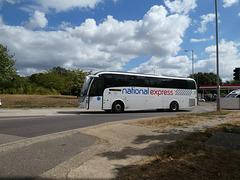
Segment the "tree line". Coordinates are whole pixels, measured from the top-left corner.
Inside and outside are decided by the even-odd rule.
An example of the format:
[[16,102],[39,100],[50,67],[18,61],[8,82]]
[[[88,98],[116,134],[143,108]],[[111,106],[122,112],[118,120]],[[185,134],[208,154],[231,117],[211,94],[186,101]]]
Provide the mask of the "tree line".
[[[14,67],[16,60],[14,60],[14,54],[10,55],[8,47],[0,44],[0,94],[50,94],[54,95],[58,94],[67,95],[79,95],[85,78],[88,75],[92,72],[85,72],[82,70],[77,69],[73,70],[68,70],[62,67],[54,67],[51,69],[46,70],[42,73],[33,74],[27,77],[21,77],[18,73],[16,68]],[[194,78],[198,85],[198,86],[203,85],[216,85],[217,74],[211,73],[204,73],[200,72],[196,74],[192,74],[188,77]],[[226,82],[225,84],[240,84],[240,81],[231,80]],[[221,78],[220,79],[220,84],[223,84]]]
[[68,70],[62,67],[53,67],[52,69],[46,70],[42,73],[33,74],[27,77],[21,77],[18,73],[16,68],[14,68],[15,63],[14,56],[9,53],[9,49],[7,47],[0,44],[0,94],[37,94],[46,95],[44,94],[53,95],[61,94],[64,95],[79,95],[82,86],[85,78],[88,75],[92,72],[85,72],[82,70],[76,69],[72,70]]

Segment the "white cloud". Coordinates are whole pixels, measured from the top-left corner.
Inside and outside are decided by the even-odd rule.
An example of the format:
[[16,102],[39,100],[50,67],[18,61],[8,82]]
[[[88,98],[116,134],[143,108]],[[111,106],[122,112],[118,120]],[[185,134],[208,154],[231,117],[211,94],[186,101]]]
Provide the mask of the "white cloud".
[[[30,73],[39,71],[56,66],[60,66],[71,69],[74,68],[98,70],[122,70],[123,66],[131,59],[141,56],[157,56],[161,59],[174,55],[180,50],[180,46],[183,41],[182,38],[190,23],[190,18],[186,15],[181,15],[177,14],[169,15],[166,9],[162,6],[153,6],[145,15],[143,19],[139,21],[126,21],[120,22],[109,15],[101,24],[97,25],[95,19],[88,19],[78,27],[72,28],[67,28],[63,30],[46,32],[44,31],[34,31],[23,27],[15,26],[0,25],[1,43],[8,46],[16,55],[17,60],[16,65],[22,75],[29,75]],[[37,20],[29,24],[32,28],[45,27],[47,23],[44,14],[39,12],[40,17],[36,15],[30,18],[30,23],[34,18]]]
[[223,6],[224,8],[231,7],[233,5],[238,3],[240,1],[238,0],[223,0],[224,4]]
[[39,28],[43,28],[47,26],[48,22],[48,21],[45,16],[45,13],[37,11],[35,11],[33,15],[29,18],[29,22],[25,22],[24,24],[26,24],[26,27],[32,29]]
[[202,39],[195,39],[194,38],[190,39],[190,42],[193,43],[201,42],[205,42],[209,39],[204,38]]
[[[240,44],[235,42],[231,41],[228,42],[223,39],[220,43],[219,46],[219,62],[220,76],[224,81],[233,79],[233,70],[235,67],[239,67],[240,61],[240,53],[238,48]],[[209,58],[204,60],[200,60],[196,63],[195,64],[196,72],[212,72],[216,73],[216,46],[210,46],[205,49],[205,52],[209,54]]]
[[24,7],[25,10],[29,11],[29,9],[41,9],[42,11],[46,11],[46,12],[52,9],[53,9],[57,12],[67,11],[71,10],[75,8],[95,8],[95,6],[99,3],[105,1],[103,0],[40,0],[42,1],[37,1],[32,5],[27,6],[29,7]]
[[[37,10],[41,10],[42,11],[47,12],[53,9],[57,12],[67,11],[71,10],[75,8],[95,8],[97,4],[102,2],[106,0],[40,0],[38,1],[33,1],[30,3],[32,4],[19,8],[25,11],[30,12]],[[15,4],[23,1],[25,0],[0,0],[0,6],[1,8],[1,4],[5,1],[11,4]],[[117,1],[117,0],[113,0],[115,4]]]
[[153,6],[148,13],[144,16],[143,20],[139,21],[128,21],[120,22],[116,20],[111,16],[108,16],[106,20],[101,24],[97,26],[95,20],[91,19],[87,19],[81,26],[74,28],[67,28],[68,32],[78,38],[81,38],[84,42],[94,44],[101,44],[101,50],[107,52],[111,53],[115,53],[129,55],[140,56],[145,55],[145,56],[157,54],[159,55],[176,54],[180,48],[179,46],[182,42],[181,36],[182,38],[185,31],[189,25],[190,21],[187,16],[179,15],[173,15],[167,16],[167,10],[162,6]]
[[201,22],[201,27],[199,27],[195,33],[203,33],[207,31],[207,24],[213,22],[214,22],[215,18],[215,14],[210,14],[212,13],[206,15],[202,15],[201,17],[202,21]]
[[8,3],[13,4],[19,3],[21,0],[6,0]]
[[[192,61],[186,56],[181,56],[171,57],[173,56],[160,57],[154,56],[148,61],[142,64],[138,67],[131,70],[131,71],[136,72],[147,73],[151,73],[156,72],[157,74],[175,76],[188,76],[192,71]],[[239,49],[240,43],[235,42],[231,41],[228,42],[223,39],[219,44],[219,56],[220,76],[224,81],[233,79],[233,70],[235,67],[239,67],[240,61],[240,53]],[[206,48],[205,53],[209,54],[209,58],[200,60],[194,63],[194,73],[201,72],[211,72],[216,73],[216,46],[214,45]]]
[[[187,76],[191,73],[192,69],[192,61],[186,56],[179,56],[173,57],[171,56],[161,57],[153,56],[149,61],[142,64],[138,67],[130,70],[134,72],[151,73],[155,72],[158,74],[174,76]],[[220,76],[224,81],[233,79],[233,70],[235,67],[239,67],[240,61],[240,53],[239,49],[240,43],[235,42],[231,41],[228,42],[223,39],[219,45],[219,56]],[[206,48],[205,51],[209,56],[209,58],[198,61],[194,63],[194,73],[201,72],[211,72],[216,73],[216,46],[214,45]]]
[[42,0],[37,3],[39,4],[45,9],[54,9],[58,12],[70,10],[74,8],[93,8],[99,3],[103,1],[101,0],[66,0]]
[[15,4],[21,2],[21,0],[0,0],[0,4],[4,2],[5,1],[11,4]]
[[0,0],[0,10],[4,1],[13,5],[14,4],[21,2],[23,0]]
[[2,17],[1,15],[0,17],[0,25],[3,24],[4,24]]
[[156,74],[174,76],[180,76],[185,77],[189,75],[192,71],[192,61],[186,56],[180,56],[174,57],[170,56],[162,57],[153,56],[148,62],[142,64],[138,67],[131,70],[131,71],[136,72],[147,73],[156,72]]
[[196,0],[178,0],[172,1],[168,0],[164,0],[165,5],[169,8],[172,13],[181,13],[179,14],[183,13],[186,14],[191,10],[195,9],[197,7]]
[[65,29],[71,26],[71,23],[69,22],[63,21],[59,27],[61,29]]
[[209,41],[214,39],[214,36],[211,36],[210,38],[196,39],[193,38],[189,40],[191,41],[189,42],[193,43],[204,42]]

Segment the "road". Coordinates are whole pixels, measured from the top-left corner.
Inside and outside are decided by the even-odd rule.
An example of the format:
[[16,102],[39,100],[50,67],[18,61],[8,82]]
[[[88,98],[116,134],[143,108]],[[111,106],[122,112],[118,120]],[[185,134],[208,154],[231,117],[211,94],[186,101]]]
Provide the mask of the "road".
[[30,138],[50,134],[65,131],[81,128],[98,125],[103,123],[117,121],[134,119],[152,117],[165,116],[174,115],[178,113],[205,112],[204,111],[209,111],[209,107],[203,108],[196,107],[195,109],[188,111],[171,112],[167,111],[127,111],[123,113],[108,113],[101,111],[92,112],[84,111],[78,111],[72,112],[64,111],[60,111],[57,113],[62,115],[58,116],[24,117],[0,117],[0,134],[2,137],[0,140],[0,144],[3,144],[19,140],[19,139]]
[[[104,123],[123,120],[127,120],[150,117],[165,116],[174,115],[175,113],[166,111],[128,111],[124,113],[107,113],[99,111],[94,112],[72,111],[71,112],[65,111],[59,111],[57,116],[20,117],[0,117],[0,179],[33,179],[71,158],[83,152],[89,147],[98,144],[99,139],[95,137],[80,133],[70,133],[70,134],[58,137],[35,141],[36,138],[47,137],[52,137],[54,132],[56,134],[61,134],[61,132],[86,127],[93,126]],[[198,107],[190,111],[182,111],[176,113],[202,112],[212,110],[207,107]],[[27,139],[31,140],[30,144],[24,144]],[[22,146],[17,146],[13,148],[12,145],[17,145],[22,143]],[[82,162],[77,161],[75,165]],[[88,158],[86,155],[84,159]]]

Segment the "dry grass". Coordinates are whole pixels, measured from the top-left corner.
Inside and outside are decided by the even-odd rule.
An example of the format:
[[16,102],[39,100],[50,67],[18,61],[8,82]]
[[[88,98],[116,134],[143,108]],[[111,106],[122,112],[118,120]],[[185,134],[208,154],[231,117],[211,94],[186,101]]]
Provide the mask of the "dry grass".
[[60,107],[76,107],[77,105],[77,97],[72,96],[54,95],[0,95],[0,98],[2,102],[2,104],[1,108],[33,108]]
[[[142,161],[130,166],[122,168],[117,179],[126,179],[131,180],[140,179],[170,179],[168,180],[177,179],[191,179],[196,180],[209,179],[240,179],[240,173],[239,169],[240,165],[240,151],[228,150],[223,148],[211,146],[208,146],[204,143],[217,132],[237,133],[240,134],[240,112],[214,112],[212,113],[205,113],[197,115],[193,114],[189,115],[181,115],[174,117],[160,119],[150,120],[150,122],[141,122],[139,124],[154,127],[175,127],[175,124],[181,123],[185,124],[187,122],[192,121],[193,124],[200,119],[201,121],[205,121],[217,118],[224,118],[229,120],[228,123],[209,129],[205,131],[192,133],[185,138],[177,141],[164,149],[163,151]],[[170,121],[170,126],[166,123]],[[157,125],[159,121],[160,125]]]
[[135,123],[133,123],[140,126],[144,126],[146,127],[163,129],[174,128],[181,127],[179,128],[187,127],[195,125],[199,122],[202,121],[206,121],[218,119],[224,119],[232,112],[226,112],[222,111],[218,112],[217,111],[215,112],[211,112],[196,114],[179,114],[175,116],[161,117],[153,118],[145,120],[142,120]]
[[141,180],[142,179],[190,179],[196,180],[209,179],[240,179],[240,173],[239,169],[240,163],[240,151],[233,151],[220,148],[213,147],[207,146],[203,143],[211,136],[211,132],[197,132],[199,133],[194,133],[182,140],[180,140],[173,144],[169,146],[162,152],[143,161],[131,166],[124,168],[120,174],[119,179],[127,179],[132,180],[137,179]]

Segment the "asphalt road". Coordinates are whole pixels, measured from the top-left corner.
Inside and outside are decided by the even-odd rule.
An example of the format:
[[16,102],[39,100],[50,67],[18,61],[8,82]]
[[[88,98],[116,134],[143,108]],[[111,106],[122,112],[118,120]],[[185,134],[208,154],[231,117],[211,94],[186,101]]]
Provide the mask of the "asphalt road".
[[[80,128],[98,125],[103,123],[116,121],[150,117],[176,115],[174,114],[181,113],[202,112],[212,110],[207,107],[197,107],[189,111],[181,111],[176,113],[165,111],[129,111],[117,114],[115,113],[107,113],[99,111],[93,112],[89,112],[77,111],[73,112],[63,111],[59,111],[57,116],[26,117],[0,117],[0,148],[7,146],[13,142],[17,142],[18,140],[31,138]],[[0,153],[0,179],[33,179],[68,159],[84,151],[88,147],[96,144],[99,140],[94,137],[79,133],[74,133],[70,135],[44,141],[40,141],[27,146],[24,146],[20,148],[16,148]]]
[[94,144],[98,139],[94,137],[79,133],[75,133],[71,135],[51,140],[47,140],[42,142],[37,142],[27,146],[24,146],[20,148],[12,149],[9,151],[0,154],[0,179],[28,179],[26,180],[34,179],[43,173],[53,168],[67,160],[77,155],[82,152],[88,147]]
[[[175,112],[163,111],[127,111],[123,113],[107,113],[103,111],[90,112],[86,111],[85,112],[81,111],[72,112],[64,111],[60,111],[57,113],[62,115],[58,116],[24,117],[0,117],[0,134],[8,135],[12,137],[19,137],[15,140],[26,138],[30,138],[50,134],[70,130],[92,126],[108,122],[112,122],[116,121],[143,118],[151,117],[166,116],[174,115],[178,113],[205,112],[204,111],[209,111],[208,107],[197,107],[191,110]],[[14,138],[9,138],[9,141],[7,140],[0,142],[0,144],[8,143],[9,142],[14,141]]]

